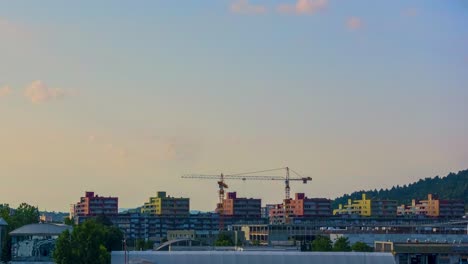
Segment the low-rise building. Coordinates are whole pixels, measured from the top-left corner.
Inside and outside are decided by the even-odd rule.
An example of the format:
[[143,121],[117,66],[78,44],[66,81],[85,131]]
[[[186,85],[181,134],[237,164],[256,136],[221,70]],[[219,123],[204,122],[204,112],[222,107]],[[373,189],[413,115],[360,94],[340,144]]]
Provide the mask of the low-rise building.
[[52,264],[53,262],[52,253],[55,247],[56,240],[60,234],[66,230],[71,230],[73,227],[65,225],[57,224],[39,223],[41,224],[34,224],[26,225],[10,232],[10,236],[12,237],[12,247],[11,249],[12,263],[38,263],[38,262],[46,264],[48,263]]
[[374,247],[376,252],[389,252],[393,254],[396,264],[407,264],[420,263],[437,264],[468,263],[468,244],[454,243],[429,243],[425,242],[423,243],[415,241],[417,242],[408,242],[404,243],[392,242],[375,242]]
[[178,198],[165,195],[167,193],[163,191],[157,192],[157,197],[150,197],[148,202],[145,202],[142,208],[141,207],[141,212],[145,214],[157,215],[178,216],[188,216],[190,209],[190,198]]
[[71,214],[72,217],[86,217],[103,216],[101,215],[108,216],[114,216],[118,214],[118,197],[104,197],[96,195],[94,192],[86,192],[84,197],[81,197],[79,202],[71,206],[71,211],[73,211]]

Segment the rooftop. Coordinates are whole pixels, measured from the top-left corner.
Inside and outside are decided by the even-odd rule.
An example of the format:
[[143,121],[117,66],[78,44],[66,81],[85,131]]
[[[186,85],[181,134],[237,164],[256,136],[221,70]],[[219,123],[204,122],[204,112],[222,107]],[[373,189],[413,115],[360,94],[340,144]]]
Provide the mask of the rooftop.
[[59,235],[66,230],[71,230],[72,228],[71,226],[60,224],[43,223],[39,223],[37,224],[32,224],[26,225],[14,230],[9,234],[12,236],[16,236],[37,235],[42,235],[46,236]]

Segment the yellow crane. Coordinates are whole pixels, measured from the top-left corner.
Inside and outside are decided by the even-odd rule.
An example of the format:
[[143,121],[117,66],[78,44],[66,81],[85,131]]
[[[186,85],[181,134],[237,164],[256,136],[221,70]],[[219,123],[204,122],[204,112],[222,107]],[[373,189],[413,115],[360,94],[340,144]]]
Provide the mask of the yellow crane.
[[[217,209],[220,217],[220,230],[223,230],[224,228],[223,218],[224,210],[223,202],[225,197],[225,191],[228,187],[224,180],[240,180],[244,181],[249,180],[258,180],[265,181],[269,180],[276,181],[284,181],[285,185],[285,198],[283,202],[283,206],[285,221],[287,224],[289,217],[290,186],[290,181],[301,181],[305,184],[313,179],[310,177],[303,177],[298,173],[288,167],[281,167],[283,168],[272,169],[257,171],[233,174],[208,175],[202,174],[191,174],[183,175],[182,178],[189,179],[217,179],[218,189],[218,197],[219,201],[217,205]],[[269,172],[273,172],[276,171],[285,171],[285,176],[275,176],[255,175],[251,174],[257,174]],[[291,171],[295,175],[293,176],[290,175]]]

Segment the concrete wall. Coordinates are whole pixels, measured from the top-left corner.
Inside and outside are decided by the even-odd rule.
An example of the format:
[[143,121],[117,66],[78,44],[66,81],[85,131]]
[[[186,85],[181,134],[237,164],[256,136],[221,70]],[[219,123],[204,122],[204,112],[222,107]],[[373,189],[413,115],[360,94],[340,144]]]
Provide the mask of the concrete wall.
[[[265,263],[272,264],[304,264],[308,263],[335,264],[339,263],[354,264],[370,263],[375,264],[395,264],[393,256],[389,253],[365,253],[349,252],[345,253],[319,252],[275,252],[263,251],[253,252],[231,251],[226,252],[218,251],[211,251],[163,252],[156,252],[152,251],[140,252],[129,252],[129,263],[132,264],[210,264],[219,264],[217,263],[230,264]],[[124,264],[124,252],[112,252],[112,264]]]

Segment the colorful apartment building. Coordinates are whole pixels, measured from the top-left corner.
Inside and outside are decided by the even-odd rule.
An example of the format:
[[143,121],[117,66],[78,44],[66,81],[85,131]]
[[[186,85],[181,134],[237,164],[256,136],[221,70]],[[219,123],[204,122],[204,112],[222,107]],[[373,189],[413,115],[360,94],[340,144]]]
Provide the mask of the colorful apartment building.
[[429,194],[427,200],[417,200],[413,199],[411,205],[404,205],[398,206],[397,211],[398,216],[418,215],[422,215],[430,217],[443,217],[447,218],[454,217],[460,217],[464,215],[464,204],[463,200],[440,200],[437,195]]
[[284,204],[278,204],[273,208],[269,210],[270,223],[275,224],[280,224],[288,222],[288,218],[309,218],[324,217],[328,217],[332,215],[331,204],[331,200],[324,198],[310,198],[306,197],[304,193],[296,193],[294,199],[289,199],[289,201],[286,201],[286,211],[284,208]]
[[368,199],[363,192],[361,200],[354,200],[348,199],[348,204],[344,205],[340,204],[338,209],[333,210],[333,215],[357,215],[367,217],[395,217],[397,214],[397,200],[384,200]]
[[118,214],[118,197],[102,197],[97,195],[93,192],[86,192],[84,197],[81,197],[79,202],[71,206],[71,216],[76,217],[88,217],[105,215],[106,216],[113,216]]
[[226,197],[223,202],[223,215],[227,216],[247,218],[261,218],[261,199],[249,198],[243,198],[237,197],[236,192],[228,192]]
[[348,199],[348,203],[345,205],[339,204],[339,205],[338,209],[333,210],[333,215],[352,215],[367,216],[371,216],[371,199],[367,199],[366,195],[364,192],[362,195],[362,199],[353,201],[352,199]]
[[148,202],[145,202],[142,208],[141,207],[141,212],[145,214],[157,215],[176,216],[185,216],[189,215],[190,207],[190,198],[178,198],[165,195],[167,193],[163,191],[157,192],[157,197],[150,197]]

